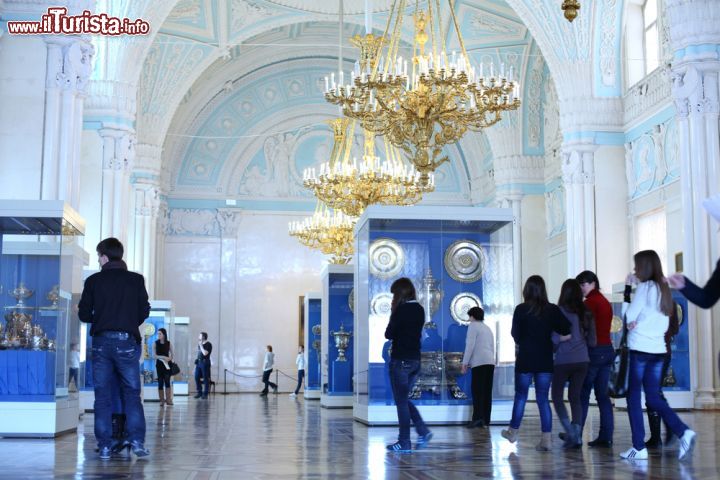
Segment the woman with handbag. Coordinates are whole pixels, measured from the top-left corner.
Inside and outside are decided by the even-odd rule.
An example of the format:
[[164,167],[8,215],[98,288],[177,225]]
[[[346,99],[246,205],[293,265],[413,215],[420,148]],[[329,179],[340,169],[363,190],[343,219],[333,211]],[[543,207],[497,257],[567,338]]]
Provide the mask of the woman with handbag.
[[166,405],[173,405],[173,393],[171,381],[172,374],[170,365],[173,360],[173,351],[171,343],[167,338],[167,332],[165,328],[158,328],[158,339],[153,343],[153,355],[156,360],[156,370],[158,381],[158,391],[160,406]]
[[645,250],[634,254],[635,274],[629,274],[626,279],[626,293],[631,289],[631,284],[638,283],[632,303],[623,302],[623,312],[627,321],[629,358],[627,405],[632,435],[632,447],[620,454],[621,458],[632,460],[647,460],[648,454],[644,440],[644,425],[641,400],[641,393],[644,391],[648,407],[659,414],[662,419],[680,439],[679,460],[688,458],[694,446],[696,434],[678,416],[660,395],[660,387],[663,363],[666,356],[665,334],[669,326],[669,319],[674,307],[670,290],[664,279],[660,259],[654,250]]
[[516,343],[515,392],[512,415],[509,427],[501,432],[502,436],[512,443],[516,441],[523,416],[531,382],[535,384],[536,399],[541,421],[541,439],[536,447],[536,451],[549,451],[551,447],[552,415],[548,397],[553,374],[553,352],[552,333],[556,332],[562,335],[567,335],[571,333],[570,323],[557,306],[549,302],[543,278],[534,274],[528,278],[523,289],[524,302],[516,307],[513,316],[511,334]]

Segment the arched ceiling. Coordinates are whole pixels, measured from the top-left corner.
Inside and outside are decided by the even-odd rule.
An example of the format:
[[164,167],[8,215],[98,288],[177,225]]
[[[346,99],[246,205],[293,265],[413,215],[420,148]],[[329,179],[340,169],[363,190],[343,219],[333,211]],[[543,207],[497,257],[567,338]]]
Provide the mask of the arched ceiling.
[[[334,115],[332,107],[325,103],[316,84],[327,72],[336,68],[338,28],[335,2],[239,0],[181,0],[169,14],[150,48],[143,67],[139,86],[137,131],[139,143],[165,146],[162,170],[178,195],[180,188],[197,189],[201,187],[228,194],[227,187],[217,184],[229,172],[222,155],[243,150],[224,142],[218,158],[199,168],[195,149],[200,144],[178,139],[193,135],[210,136],[209,125],[200,125],[196,119],[202,114],[209,118],[229,108],[212,101],[227,84],[239,95],[256,95],[252,102],[244,102],[254,110],[237,110],[236,116],[255,128],[269,120],[270,126],[281,123],[285,109],[305,109],[321,117]],[[508,116],[490,135],[490,149],[506,155],[538,155],[543,153],[543,99],[550,75],[541,52],[526,26],[503,0],[458,0],[455,5],[468,51],[476,62],[493,60],[515,66],[524,90],[522,111]],[[467,160],[457,168],[461,184],[480,178],[490,152],[477,152],[478,145],[487,145],[487,139],[481,134],[469,136],[450,154]],[[346,0],[346,20],[345,37],[362,30],[362,7]],[[273,70],[272,66],[296,65],[299,60],[307,71],[301,76],[302,67],[293,71],[304,86],[300,96],[293,96],[291,78],[281,78],[281,66]],[[258,91],[257,85],[268,86],[273,83],[279,86],[269,109],[265,95],[273,94]],[[387,14],[377,13],[372,17],[375,28],[382,31]],[[251,73],[262,71],[267,75],[253,87],[249,85]],[[357,55],[346,43],[345,60],[351,63]],[[389,2],[376,1],[374,10],[382,12]],[[458,48],[451,34],[448,43],[450,49]],[[243,152],[243,161],[250,166],[249,152]],[[249,135],[238,130],[233,133],[236,138]],[[409,27],[403,38],[412,38]],[[473,151],[462,151],[470,144]],[[483,137],[478,142],[473,136]]]

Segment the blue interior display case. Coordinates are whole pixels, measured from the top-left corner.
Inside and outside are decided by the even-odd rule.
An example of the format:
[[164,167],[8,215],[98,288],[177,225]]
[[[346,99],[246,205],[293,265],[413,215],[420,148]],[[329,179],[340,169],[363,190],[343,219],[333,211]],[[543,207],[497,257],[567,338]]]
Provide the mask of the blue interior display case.
[[353,265],[341,265],[327,264],[321,272],[323,291],[321,306],[321,406],[328,408],[352,408],[353,402],[353,343],[352,338],[354,334],[353,309],[354,269]]
[[322,294],[314,292],[310,292],[305,294],[304,301],[305,331],[304,334],[305,356],[305,367],[304,398],[307,399],[319,400],[321,395],[321,354],[322,350],[321,321],[322,312],[321,308],[322,302]]
[[371,206],[360,218],[356,227],[354,374],[356,386],[353,409],[355,419],[371,425],[398,424],[388,372],[391,342],[383,337],[391,312],[391,284],[399,278],[406,277],[412,280],[426,315],[421,342],[421,370],[411,397],[427,422],[449,424],[467,422],[472,416],[471,373],[460,373],[468,326],[467,310],[476,305],[485,310],[485,323],[493,332],[496,344],[496,366],[494,378],[492,422],[507,422],[510,418],[514,388],[515,345],[510,333],[518,282],[514,260],[513,214],[511,210],[468,207],[393,207]]
[[[671,346],[671,362],[672,376],[675,380],[674,385],[662,387],[663,393],[671,407],[678,409],[694,409],[694,402],[693,367],[691,362],[690,333],[688,302],[678,291],[672,289],[672,296],[678,312],[678,318],[680,322],[678,334],[674,337]],[[619,347],[622,336],[622,309],[624,284],[615,284],[613,288],[613,293],[611,300],[614,316],[613,327],[611,331],[611,337],[615,349]],[[614,400],[616,407],[625,408],[627,403],[624,398]]]
[[78,380],[71,383],[71,344],[79,344],[80,330],[75,305],[82,287],[82,266],[88,262],[88,254],[81,248],[86,223],[72,208],[60,201],[24,201],[0,200],[0,301],[3,317],[0,321],[0,436],[53,437],[62,433],[76,430],[79,416]]

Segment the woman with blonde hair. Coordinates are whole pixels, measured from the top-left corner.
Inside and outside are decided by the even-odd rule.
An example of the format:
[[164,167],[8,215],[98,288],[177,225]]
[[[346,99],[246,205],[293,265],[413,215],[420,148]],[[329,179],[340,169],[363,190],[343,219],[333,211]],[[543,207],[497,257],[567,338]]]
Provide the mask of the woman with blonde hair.
[[627,406],[632,435],[632,447],[620,454],[621,458],[632,460],[647,460],[648,454],[644,439],[645,432],[641,400],[641,394],[644,390],[647,407],[658,413],[664,422],[680,440],[679,459],[688,458],[694,445],[696,433],[684,423],[660,395],[661,374],[666,354],[665,334],[668,330],[670,316],[673,312],[674,305],[669,287],[664,279],[660,259],[654,250],[643,250],[634,255],[635,273],[627,274],[625,292],[628,299],[633,284],[637,284],[634,297],[630,303],[623,303],[623,312],[625,316],[628,330],[627,342],[630,351],[629,358]]

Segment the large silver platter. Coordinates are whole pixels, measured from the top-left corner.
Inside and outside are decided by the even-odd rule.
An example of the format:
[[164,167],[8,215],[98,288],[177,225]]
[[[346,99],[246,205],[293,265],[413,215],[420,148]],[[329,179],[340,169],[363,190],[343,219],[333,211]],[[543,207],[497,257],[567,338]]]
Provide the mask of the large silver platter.
[[481,246],[474,242],[467,240],[459,240],[450,245],[445,252],[444,263],[446,270],[451,278],[457,281],[465,283],[471,283],[477,281],[482,277],[485,266],[485,255]]
[[348,305],[351,312],[354,313],[354,287],[350,292],[348,296]]
[[391,313],[393,295],[389,293],[379,293],[374,296],[371,302],[371,313],[376,315],[385,316],[389,316]]
[[462,292],[453,298],[450,306],[452,318],[460,325],[469,325],[470,322],[468,314],[468,310],[474,307],[482,307],[480,299],[477,295],[469,292]]
[[395,277],[402,271],[405,261],[405,252],[397,241],[387,238],[379,238],[370,244],[369,253],[370,273],[376,277],[386,279]]

